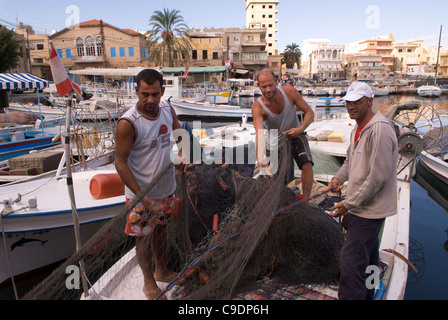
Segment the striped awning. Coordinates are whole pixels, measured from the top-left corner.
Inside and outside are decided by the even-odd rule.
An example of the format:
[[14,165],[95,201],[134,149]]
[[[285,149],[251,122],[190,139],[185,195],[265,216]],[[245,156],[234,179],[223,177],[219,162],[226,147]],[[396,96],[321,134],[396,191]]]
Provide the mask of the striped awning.
[[12,74],[6,73],[0,73],[0,89],[33,89],[37,88],[40,89],[44,88],[48,86],[48,81],[39,78],[31,74],[25,73],[16,73]]

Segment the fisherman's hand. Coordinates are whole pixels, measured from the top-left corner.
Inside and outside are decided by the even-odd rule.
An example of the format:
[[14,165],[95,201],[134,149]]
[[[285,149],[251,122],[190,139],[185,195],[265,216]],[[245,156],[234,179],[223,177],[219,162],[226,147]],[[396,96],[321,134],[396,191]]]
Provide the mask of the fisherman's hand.
[[141,202],[145,208],[151,211],[155,212],[159,211],[163,209],[163,205],[155,203],[157,202],[151,199],[147,196],[144,196]]
[[341,183],[337,178],[333,177],[328,185],[327,191],[339,192],[341,189],[342,184]]
[[345,215],[345,214],[347,211],[348,210],[344,207],[343,202],[340,202],[331,208],[330,209],[330,216],[337,218],[338,217]]
[[261,163],[259,160],[258,162],[258,169],[260,173],[263,177],[265,179],[272,178],[275,176],[271,173],[270,169],[272,168],[272,165],[268,163]]
[[176,170],[177,170],[180,172],[184,171],[185,172],[188,166],[187,164],[189,163],[188,158],[182,156],[182,148],[178,153],[174,161],[175,166]]
[[292,128],[288,130],[283,132],[282,134],[286,136],[289,139],[293,139],[299,136],[303,133],[301,129],[297,128]]

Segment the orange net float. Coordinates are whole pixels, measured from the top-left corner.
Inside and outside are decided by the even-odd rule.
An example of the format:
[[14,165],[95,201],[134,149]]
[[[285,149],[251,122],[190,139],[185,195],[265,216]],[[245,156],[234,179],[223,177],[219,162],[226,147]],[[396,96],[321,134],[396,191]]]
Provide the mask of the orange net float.
[[121,179],[117,173],[110,173],[106,174],[98,174],[92,177],[89,187],[92,197],[96,199],[102,199],[114,197],[124,195],[124,184]]

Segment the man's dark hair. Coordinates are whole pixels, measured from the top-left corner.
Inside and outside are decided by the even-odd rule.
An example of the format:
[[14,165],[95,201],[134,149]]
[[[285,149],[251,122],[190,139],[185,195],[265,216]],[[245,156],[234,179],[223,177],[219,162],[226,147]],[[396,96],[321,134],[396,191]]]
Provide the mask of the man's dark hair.
[[162,88],[163,86],[163,77],[160,72],[154,69],[145,69],[141,71],[140,71],[136,77],[136,82],[139,87],[142,80],[149,85],[153,85],[157,80],[160,84]]

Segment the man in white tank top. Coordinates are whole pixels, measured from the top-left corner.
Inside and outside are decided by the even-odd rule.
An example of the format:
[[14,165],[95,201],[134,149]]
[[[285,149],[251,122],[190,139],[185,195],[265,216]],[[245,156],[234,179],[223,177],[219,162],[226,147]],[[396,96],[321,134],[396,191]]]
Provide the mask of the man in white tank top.
[[[314,118],[314,113],[296,89],[289,84],[282,87],[277,87],[277,80],[271,69],[263,69],[258,75],[258,84],[263,96],[252,104],[252,114],[254,126],[256,130],[256,149],[258,166],[261,168],[267,168],[271,165],[266,163],[263,158],[264,151],[261,145],[265,145],[264,139],[262,134],[265,122],[268,130],[274,129],[278,129],[278,137],[269,137],[272,138],[278,138],[279,147],[288,140],[292,140],[292,150],[293,156],[298,166],[302,171],[302,194],[304,202],[308,202],[311,196],[311,192],[313,181],[313,163],[307,139],[305,135],[306,128],[310,125]],[[300,124],[297,117],[296,110],[301,110],[304,114],[304,118],[302,123]]]
[[[165,259],[166,247],[166,226],[175,203],[174,194],[176,189],[175,172],[171,162],[172,142],[170,137],[173,130],[181,128],[174,111],[168,102],[160,100],[164,94],[163,77],[159,72],[153,69],[145,69],[138,74],[136,78],[137,85],[136,92],[139,100],[136,105],[129,110],[121,117],[116,130],[115,166],[125,186],[126,203],[137,198],[149,183],[153,182],[154,178],[168,168],[168,170],[155,185],[140,201],[127,216],[127,222],[125,233],[136,237],[136,251],[138,260],[144,276],[144,284],[143,291],[148,299],[155,299],[161,292],[155,281],[171,282],[177,274],[167,268]],[[151,266],[152,258],[154,258],[155,266],[154,275]]]

